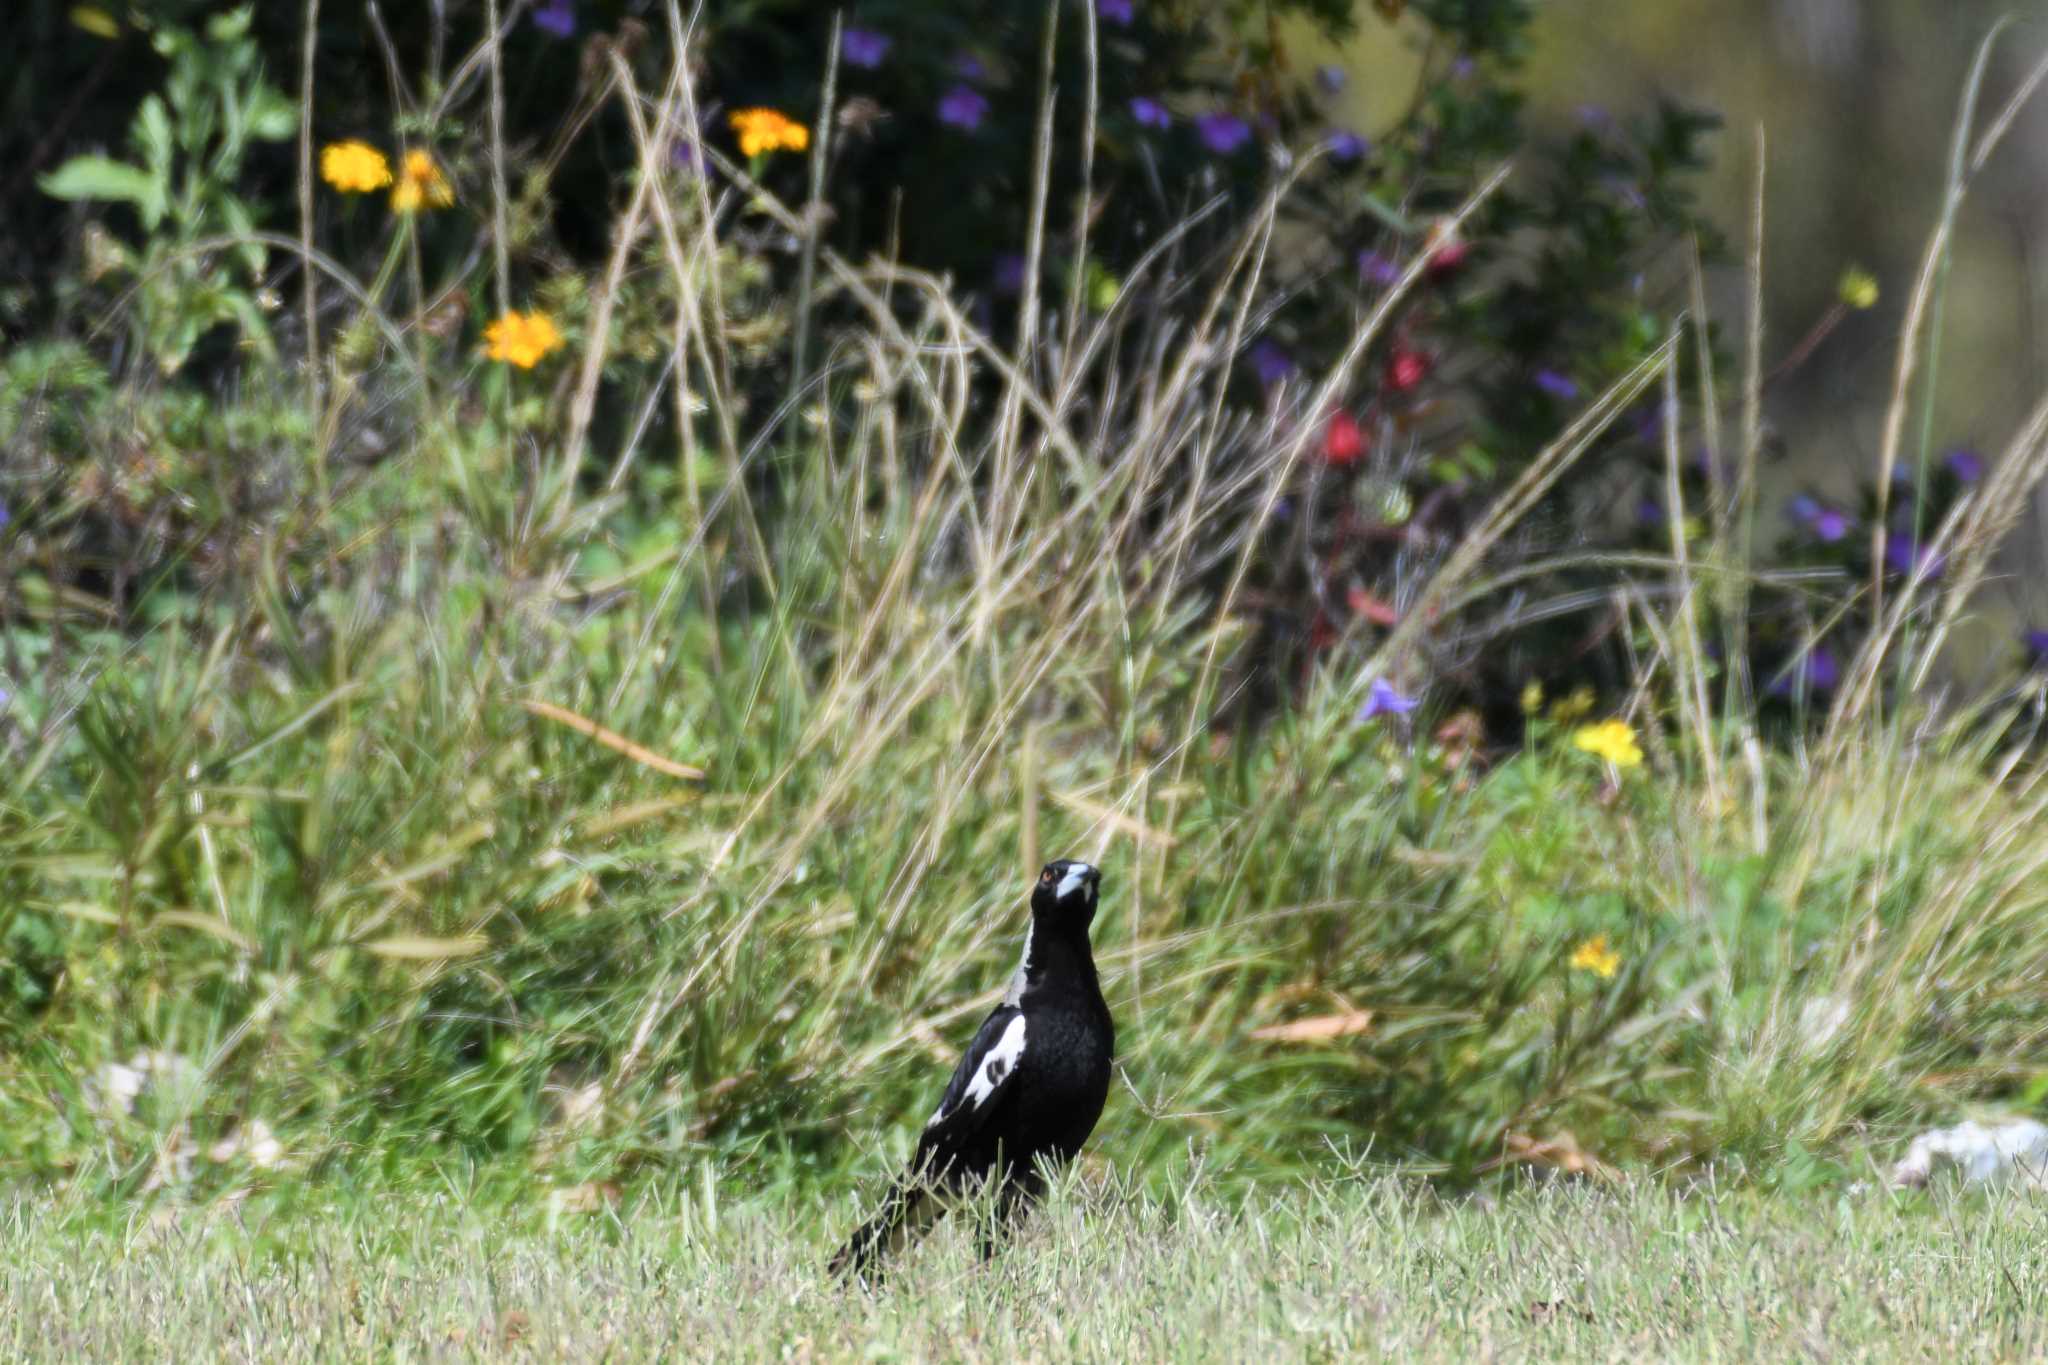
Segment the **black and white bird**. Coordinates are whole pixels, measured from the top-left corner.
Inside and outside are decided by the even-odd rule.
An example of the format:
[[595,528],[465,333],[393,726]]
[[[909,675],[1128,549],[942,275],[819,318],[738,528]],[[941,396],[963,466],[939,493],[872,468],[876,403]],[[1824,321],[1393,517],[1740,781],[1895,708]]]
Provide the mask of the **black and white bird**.
[[[1059,860],[1044,867],[1031,895],[1031,921],[1020,963],[1001,1002],[981,1025],[923,1131],[908,1169],[895,1183],[878,1213],[858,1229],[831,1260],[833,1274],[872,1278],[881,1261],[944,1214],[949,1199],[993,1180],[996,1218],[1001,1221],[1042,1193],[1043,1163],[1062,1164],[1075,1157],[1102,1113],[1109,1087],[1114,1040],[1112,1019],[1101,991],[1088,937],[1099,894],[1100,873],[1087,863]],[[983,1237],[984,1256],[993,1252],[991,1229]]]

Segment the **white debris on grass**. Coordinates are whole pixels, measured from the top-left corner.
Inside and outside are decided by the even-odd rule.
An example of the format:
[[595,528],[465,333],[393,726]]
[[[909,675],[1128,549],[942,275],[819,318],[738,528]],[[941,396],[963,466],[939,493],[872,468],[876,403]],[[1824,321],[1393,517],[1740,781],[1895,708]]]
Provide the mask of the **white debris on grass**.
[[2048,1125],[2022,1118],[1983,1123],[1969,1120],[1952,1128],[1930,1130],[1913,1139],[1906,1156],[1891,1169],[1892,1184],[1917,1188],[1927,1185],[1936,1167],[1953,1164],[1967,1184],[2015,1183],[2028,1188],[2048,1190]]
[[264,1120],[255,1119],[237,1128],[213,1144],[209,1151],[209,1158],[216,1163],[226,1163],[240,1156],[259,1169],[270,1169],[278,1165],[284,1154],[283,1146]]
[[146,1050],[135,1053],[127,1063],[109,1062],[82,1086],[84,1100],[89,1110],[106,1118],[133,1114],[136,1102],[146,1089],[179,1102],[195,1099],[201,1076],[197,1066],[181,1055],[162,1050]]

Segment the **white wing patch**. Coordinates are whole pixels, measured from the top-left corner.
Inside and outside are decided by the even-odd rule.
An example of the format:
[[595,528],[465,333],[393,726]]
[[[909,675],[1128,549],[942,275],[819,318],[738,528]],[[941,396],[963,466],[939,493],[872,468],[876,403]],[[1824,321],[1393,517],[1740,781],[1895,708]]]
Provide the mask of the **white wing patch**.
[[[968,1104],[977,1107],[986,1102],[996,1089],[1009,1075],[1023,1054],[1025,1042],[1025,1020],[1021,1014],[1011,1020],[986,1054],[968,1084],[963,1098]],[[950,1116],[951,1112],[943,1101],[928,1121],[927,1128],[934,1126]]]
[[1023,1054],[1026,1030],[1025,1018],[1021,1014],[1012,1019],[984,1059],[969,1083],[965,1098],[977,1107],[984,1103],[1012,1070]]
[[1062,900],[1080,888],[1087,876],[1095,870],[1085,863],[1073,863],[1056,888],[1056,896]]

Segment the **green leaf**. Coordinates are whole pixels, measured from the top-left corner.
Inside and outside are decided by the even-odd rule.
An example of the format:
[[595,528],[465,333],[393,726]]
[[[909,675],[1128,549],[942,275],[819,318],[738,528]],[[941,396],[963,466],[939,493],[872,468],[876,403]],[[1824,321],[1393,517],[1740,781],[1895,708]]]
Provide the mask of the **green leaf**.
[[261,140],[280,141],[295,137],[298,128],[299,114],[297,105],[272,86],[261,85],[252,94],[251,108],[248,117],[250,135]]
[[69,160],[52,173],[39,178],[38,184],[47,195],[68,200],[100,200],[134,203],[141,214],[146,228],[153,229],[162,218],[165,207],[165,189],[162,182],[137,167],[99,155],[84,155]]
[[250,6],[245,6],[215,16],[208,21],[206,31],[209,40],[216,43],[229,43],[243,38],[249,30],[253,11]]
[[144,99],[138,109],[132,134],[133,141],[141,152],[149,172],[159,182],[168,183],[172,166],[173,152],[172,135],[169,117],[162,98],[152,93]]

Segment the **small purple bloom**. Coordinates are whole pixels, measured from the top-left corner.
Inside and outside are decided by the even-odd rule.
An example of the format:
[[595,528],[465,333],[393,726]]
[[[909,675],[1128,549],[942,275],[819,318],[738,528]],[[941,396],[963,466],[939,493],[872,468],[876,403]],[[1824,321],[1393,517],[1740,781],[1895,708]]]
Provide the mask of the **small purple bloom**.
[[1958,482],[1966,485],[1975,483],[1982,477],[1984,470],[1983,461],[1976,452],[1967,448],[1958,448],[1948,452],[1944,458],[1944,466]]
[[992,281],[997,291],[1004,294],[1013,295],[1021,291],[1025,279],[1026,261],[1022,253],[1006,251],[997,254],[994,260],[992,272]]
[[1471,77],[1477,69],[1477,65],[1474,59],[1469,56],[1461,56],[1453,61],[1451,68],[1452,75],[1459,79],[1466,79]]
[[1653,496],[1645,495],[1637,502],[1636,513],[1638,522],[1645,527],[1655,527],[1663,525],[1665,518],[1664,508]]
[[2048,629],[2027,629],[2021,636],[2022,642],[2029,654],[2031,666],[2037,668],[2048,666]]
[[671,144],[669,158],[671,165],[680,170],[695,174],[703,174],[705,163],[701,148],[695,139],[678,138]]
[[1251,128],[1245,120],[1227,112],[1213,112],[1196,118],[1197,130],[1204,144],[1215,154],[1228,155],[1242,147],[1251,138]]
[[1831,544],[1839,542],[1847,535],[1850,525],[1848,515],[1839,509],[1821,503],[1808,495],[1798,495],[1791,500],[1787,509],[1793,520],[1822,542]]
[[1347,130],[1335,130],[1325,138],[1324,146],[1334,159],[1343,162],[1354,162],[1367,155],[1370,150],[1370,143],[1360,135]]
[[989,111],[989,101],[982,93],[968,85],[955,85],[941,99],[938,106],[938,117],[942,123],[968,131],[977,130]]
[[1134,17],[1134,0],[1097,0],[1096,11],[1101,19],[1126,27],[1132,24]]
[[1334,64],[1327,64],[1317,67],[1315,74],[1316,85],[1326,94],[1334,96],[1342,91],[1346,84],[1346,73],[1342,67]]
[[1613,122],[1612,116],[1606,108],[1597,104],[1585,103],[1577,106],[1576,115],[1581,124],[1590,129],[1605,129],[1611,127]]
[[969,82],[983,80],[986,75],[986,68],[979,58],[970,52],[963,51],[955,55],[953,66],[955,73],[961,78]]
[[1940,576],[1945,566],[1945,556],[1933,555],[1930,548],[1919,543],[1908,535],[1895,535],[1887,539],[1885,554],[1886,565],[1894,572],[1901,575],[1914,575],[1932,579]]
[[544,4],[534,10],[532,17],[535,26],[559,39],[567,39],[573,35],[578,24],[573,0],[547,0]]
[[1392,259],[1376,251],[1363,250],[1358,253],[1356,260],[1358,270],[1362,280],[1382,286],[1390,286],[1399,280],[1401,273],[1400,265]]
[[1795,690],[1810,694],[1830,692],[1837,686],[1840,676],[1840,664],[1833,651],[1825,646],[1816,646],[1797,658],[1771,682],[1767,690],[1772,696],[1791,696]]
[[4,500],[0,500],[0,529],[4,529],[8,525],[11,520],[11,513]]
[[1281,346],[1269,338],[1262,338],[1250,348],[1249,359],[1262,384],[1269,387],[1281,382],[1293,374],[1296,368],[1295,362]]
[[892,38],[878,31],[856,27],[847,27],[841,33],[841,55],[849,65],[865,69],[875,69],[885,60],[893,44]]
[[1367,698],[1355,716],[1355,722],[1362,724],[1380,715],[1404,715],[1416,709],[1420,703],[1418,698],[1405,696],[1384,678],[1375,678],[1369,686]]
[[1139,95],[1130,100],[1129,109],[1134,119],[1140,126],[1164,129],[1170,127],[1172,120],[1170,113],[1161,101]]
[[1579,397],[1579,387],[1571,378],[1559,371],[1547,367],[1538,369],[1532,379],[1536,387],[1552,397],[1562,401],[1569,401]]

